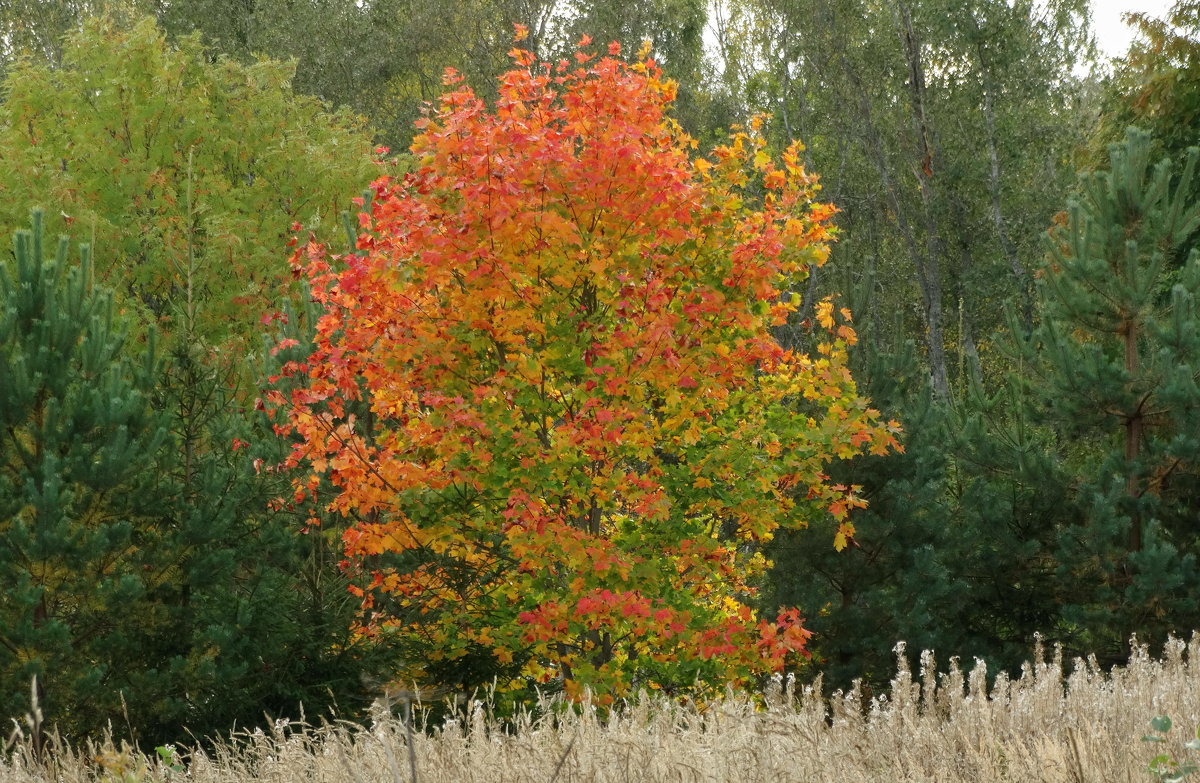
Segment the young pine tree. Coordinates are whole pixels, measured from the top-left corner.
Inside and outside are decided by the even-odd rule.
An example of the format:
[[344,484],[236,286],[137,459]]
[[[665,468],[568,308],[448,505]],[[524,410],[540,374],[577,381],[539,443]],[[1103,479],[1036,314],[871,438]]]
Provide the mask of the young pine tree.
[[1186,634],[1200,625],[1200,614],[1192,597],[1200,586],[1196,562],[1200,480],[1200,347],[1195,302],[1200,290],[1200,256],[1189,248],[1200,225],[1200,210],[1192,183],[1199,152],[1190,148],[1182,171],[1166,159],[1152,163],[1150,135],[1131,128],[1123,142],[1110,147],[1111,169],[1081,176],[1079,195],[1070,203],[1064,222],[1051,232],[1048,261],[1039,278],[1040,325],[1028,339],[1018,339],[1039,422],[1058,436],[1056,459],[1069,485],[1062,487],[1065,503],[1074,506],[1057,530],[1057,555],[1065,628],[1074,645],[1119,659],[1131,632],[1158,638],[1170,631]]
[[189,736],[205,737],[272,718],[325,713],[336,700],[344,713],[357,705],[365,652],[348,636],[355,605],[331,562],[328,543],[319,535],[299,536],[294,513],[267,505],[290,477],[253,467],[282,460],[284,447],[269,432],[269,422],[242,402],[200,348],[202,341],[177,342],[159,362],[151,349],[127,337],[109,292],[93,285],[89,250],[83,248],[81,263],[70,264],[66,239],[48,259],[42,247],[42,215],[35,212],[32,232],[19,232],[13,257],[0,261],[0,585],[0,717],[21,715],[28,707],[30,681],[37,675],[45,720],[72,741],[110,729],[147,747]]
[[48,256],[43,248],[41,212],[34,212],[31,231],[17,232],[14,255],[0,261],[0,585],[0,714],[14,715],[26,701],[30,679],[36,674],[43,689],[43,707],[49,720],[64,723],[93,720],[100,711],[118,715],[119,703],[96,698],[113,676],[112,662],[141,660],[159,617],[122,611],[136,605],[166,577],[155,558],[155,540],[162,532],[142,523],[148,511],[139,502],[152,460],[166,433],[149,400],[156,370],[153,345],[129,346],[109,293],[93,286],[89,249],[81,247],[79,263],[70,263],[66,238]]

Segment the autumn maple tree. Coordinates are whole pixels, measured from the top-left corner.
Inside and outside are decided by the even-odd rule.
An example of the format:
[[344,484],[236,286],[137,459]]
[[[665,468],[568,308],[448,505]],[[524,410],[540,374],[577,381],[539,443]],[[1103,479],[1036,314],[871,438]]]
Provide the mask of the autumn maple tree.
[[894,423],[882,423],[856,391],[845,353],[855,340],[848,313],[827,300],[816,309],[816,350],[811,356],[783,350],[770,332],[796,309],[780,286],[828,257],[830,206],[813,202],[817,184],[792,147],[775,162],[753,129],[736,133],[708,159],[690,157],[695,144],[666,114],[676,89],[649,59],[634,63],[586,54],[582,44],[574,63],[544,64],[518,49],[492,109],[448,72],[448,93],[419,125],[413,173],[375,181],[355,251],[339,255],[312,241],[292,259],[324,310],[310,356],[288,364],[267,399],[294,445],[290,463],[306,468],[296,486],[296,501],[316,499],[346,516],[344,566],[357,576],[363,603],[362,630],[407,646],[413,652],[405,679],[561,683],[572,696],[589,687],[603,701],[634,687],[677,689],[736,682],[783,667],[809,638],[797,610],[762,619],[749,606],[764,562],[756,547],[780,527],[827,523],[838,548],[854,534],[847,511],[863,503],[850,487],[833,485],[823,471],[833,459],[896,448]]

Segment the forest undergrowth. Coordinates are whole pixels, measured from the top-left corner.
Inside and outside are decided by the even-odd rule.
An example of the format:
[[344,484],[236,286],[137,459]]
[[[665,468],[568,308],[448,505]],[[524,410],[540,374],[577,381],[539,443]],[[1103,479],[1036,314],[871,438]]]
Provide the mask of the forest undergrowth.
[[[1142,781],[1154,779],[1147,766],[1159,753],[1186,763],[1195,752],[1184,747],[1200,717],[1200,633],[1188,643],[1171,638],[1158,659],[1135,641],[1130,663],[1105,672],[1092,660],[1063,661],[1061,654],[1044,655],[1039,648],[1019,677],[991,676],[979,662],[968,670],[953,660],[939,672],[933,653],[923,653],[917,672],[911,670],[899,645],[898,668],[888,694],[867,699],[858,688],[823,698],[819,681],[802,687],[776,679],[761,703],[734,692],[707,707],[683,706],[659,695],[641,697],[606,715],[589,705],[573,711],[550,699],[513,721],[499,721],[481,699],[436,726],[421,725],[422,708],[417,704],[415,731],[400,713],[380,713],[371,726],[277,721],[273,731],[242,734],[202,751],[165,746],[147,754],[108,741],[73,747],[50,736],[40,745],[26,732],[0,760],[0,780],[10,783],[143,783],[186,780],[195,783],[290,781],[349,783],[417,781],[433,783],[688,781],[980,781]],[[1146,741],[1152,718],[1171,716],[1176,726],[1159,744]]]

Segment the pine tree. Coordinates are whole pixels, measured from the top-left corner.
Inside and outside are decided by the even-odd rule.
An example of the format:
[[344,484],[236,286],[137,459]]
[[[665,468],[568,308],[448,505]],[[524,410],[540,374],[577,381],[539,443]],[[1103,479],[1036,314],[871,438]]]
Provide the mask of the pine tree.
[[883,351],[868,337],[854,369],[874,403],[902,422],[904,453],[884,457],[861,456],[830,469],[834,481],[861,486],[869,506],[853,515],[857,532],[850,547],[841,553],[814,546],[805,537],[825,535],[823,530],[780,534],[767,548],[774,565],[763,596],[768,606],[793,604],[806,608],[818,670],[827,689],[845,688],[858,678],[868,688],[886,688],[894,672],[896,642],[904,640],[911,655],[932,648],[944,663],[951,657],[986,659],[990,671],[1019,671],[1037,632],[1048,633],[1056,624],[1057,609],[1053,565],[1048,554],[1054,537],[1043,530],[1047,520],[1057,519],[1053,488],[1042,480],[1039,434],[1013,418],[1011,400],[964,393],[953,405],[937,404],[911,342]]
[[1056,541],[1065,633],[1074,646],[1118,659],[1131,632],[1160,639],[1169,630],[1185,634],[1200,626],[1194,595],[1200,584],[1196,561],[1200,532],[1194,523],[1200,510],[1200,344],[1195,303],[1200,291],[1200,253],[1191,248],[1200,225],[1200,207],[1192,184],[1199,152],[1190,148],[1182,171],[1166,159],[1151,163],[1151,137],[1131,128],[1122,143],[1110,146],[1111,169],[1080,176],[1080,192],[1050,236],[1050,251],[1039,281],[1040,324],[1028,339],[1017,338],[1040,425],[1057,434],[1055,459],[1068,484],[1062,487],[1064,510]]
[[300,521],[313,510],[267,506],[290,483],[290,476],[261,468],[282,461],[286,447],[270,431],[270,422],[228,385],[232,373],[215,368],[199,340],[175,342],[160,361],[152,348],[129,338],[109,292],[93,284],[89,248],[81,247],[79,263],[70,263],[66,238],[49,258],[43,248],[43,214],[35,211],[32,231],[18,232],[13,256],[0,262],[0,585],[0,716],[16,716],[26,710],[31,679],[37,676],[46,723],[74,740],[110,729],[147,747],[192,735],[201,738],[276,717],[325,714],[335,701],[344,715],[367,703],[361,679],[371,654],[349,631],[357,606],[334,566],[336,529],[300,536]]
[[[184,725],[197,736],[208,736],[278,718],[328,716],[334,704],[343,718],[369,703],[362,675],[380,675],[382,651],[350,632],[359,605],[335,564],[341,557],[340,526],[307,504],[271,502],[290,491],[291,474],[273,468],[285,458],[286,446],[273,433],[269,419],[228,382],[236,374],[221,366],[220,355],[197,339],[175,341],[166,356],[155,399],[169,422],[170,438],[158,460],[160,524],[177,532],[168,549],[176,561],[176,581],[158,597],[170,614],[172,633],[160,640],[163,670],[141,678],[136,698],[149,702],[139,729],[142,740],[171,741]],[[310,340],[313,317],[288,309],[278,315],[281,339]],[[281,363],[302,354],[292,347],[244,369],[244,373],[277,371]],[[305,532],[303,519],[319,518],[326,524]]]
[[60,240],[56,253],[47,256],[43,247],[42,212],[33,212],[32,231],[17,232],[14,255],[0,265],[0,585],[0,714],[13,714],[25,702],[31,677],[36,674],[44,690],[43,707],[49,720],[89,720],[93,710],[113,710],[119,703],[98,704],[93,698],[113,675],[111,661],[142,659],[147,636],[159,618],[122,612],[139,603],[165,577],[154,559],[154,540],[161,532],[142,524],[148,510],[140,502],[150,465],[166,434],[149,401],[157,367],[153,345],[127,346],[122,320],[114,310],[111,294],[93,285],[89,249],[81,246],[79,263],[68,263],[68,240]]
[[886,685],[895,664],[893,645],[903,638],[916,650],[935,646],[941,652],[951,643],[944,631],[956,625],[945,601],[956,593],[954,577],[941,563],[948,511],[942,500],[945,495],[949,461],[940,441],[943,407],[933,404],[927,377],[917,363],[914,346],[910,342],[894,352],[861,350],[856,358],[855,376],[863,380],[866,392],[885,414],[902,419],[904,453],[881,456],[863,455],[829,469],[837,483],[860,486],[869,506],[853,514],[856,533],[844,552],[816,544],[829,536],[824,528],[779,532],[765,550],[773,564],[762,596],[768,611],[791,604],[803,608],[807,626],[813,631],[814,669],[822,673],[826,687],[841,688],[860,678],[869,687]]

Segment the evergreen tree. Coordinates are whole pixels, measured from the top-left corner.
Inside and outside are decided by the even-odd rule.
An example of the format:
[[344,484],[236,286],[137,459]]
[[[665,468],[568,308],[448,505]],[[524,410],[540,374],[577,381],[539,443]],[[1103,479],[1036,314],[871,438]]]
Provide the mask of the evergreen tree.
[[183,725],[200,737],[260,723],[264,718],[295,718],[302,708],[310,716],[328,715],[335,703],[346,716],[367,704],[361,679],[370,650],[350,630],[358,605],[338,571],[337,527],[302,534],[302,520],[312,512],[270,502],[290,490],[288,475],[268,469],[285,457],[266,417],[238,398],[245,396],[226,381],[233,373],[215,367],[200,342],[174,344],[155,393],[171,435],[157,462],[158,523],[175,532],[162,554],[173,558],[174,579],[155,597],[170,617],[171,633],[158,639],[160,666],[142,675],[136,699],[153,690],[158,698],[139,718],[140,739],[156,743],[175,738]]
[[1200,336],[1197,332],[1195,301],[1200,291],[1200,254],[1190,248],[1200,224],[1200,207],[1192,184],[1199,152],[1192,147],[1181,172],[1167,159],[1151,163],[1151,137],[1131,128],[1123,142],[1109,147],[1111,170],[1081,175],[1079,195],[1071,201],[1064,221],[1051,232],[1049,257],[1039,279],[1040,325],[1028,340],[1019,340],[1040,422],[1059,436],[1056,458],[1069,481],[1063,493],[1075,512],[1057,533],[1057,558],[1062,579],[1063,617],[1072,640],[1084,649],[1120,658],[1131,632],[1159,637],[1171,630],[1184,634],[1200,626],[1200,614],[1192,597],[1200,586],[1197,564],[1200,462]]
[[1038,634],[1076,654],[1096,654],[1108,664],[1124,659],[1130,633],[1161,641],[1169,631],[1186,635],[1200,624],[1194,596],[1200,587],[1196,558],[1200,535],[1194,524],[1200,511],[1200,348],[1195,301],[1200,283],[1200,258],[1192,247],[1200,221],[1200,208],[1194,196],[1195,149],[1182,170],[1165,160],[1151,166],[1151,137],[1131,129],[1124,142],[1110,148],[1111,170],[1082,175],[1079,193],[1051,233],[1049,254],[1038,275],[1036,328],[1028,332],[1022,316],[1009,318],[1015,371],[1002,391],[990,393],[977,380],[950,406],[932,406],[909,352],[860,357],[868,393],[881,408],[904,423],[906,454],[884,458],[862,457],[837,468],[836,481],[861,485],[870,507],[856,516],[855,544],[842,554],[792,545],[804,532],[776,539],[770,552],[776,564],[765,596],[769,605],[792,603],[806,608],[827,683],[840,688],[859,676],[878,686],[886,682],[892,644],[903,638],[912,650],[935,648],[940,657],[985,658],[993,671],[1018,667]]
[[[200,340],[178,340],[160,361],[149,347],[128,338],[109,292],[93,285],[89,250],[78,264],[69,264],[66,239],[53,257],[43,257],[41,212],[36,212],[32,232],[18,233],[15,253],[0,268],[0,585],[0,716],[19,715],[27,707],[30,680],[37,675],[46,721],[74,740],[111,729],[146,746],[217,734],[272,718],[327,714],[336,701],[343,716],[365,706],[362,678],[374,653],[349,631],[357,608],[334,564],[337,529],[298,534],[310,510],[268,503],[289,488],[290,476],[264,468],[282,461],[286,446],[270,433],[270,422],[229,385],[230,371],[215,369]],[[303,336],[293,320],[290,335]]]
[[842,553],[818,543],[829,539],[827,530],[780,531],[765,550],[773,565],[762,597],[768,608],[797,605],[806,615],[806,627],[813,631],[815,670],[821,672],[828,688],[845,687],[858,677],[871,686],[885,686],[894,667],[893,645],[903,638],[917,651],[926,648],[946,649],[949,641],[943,632],[952,627],[945,601],[955,593],[954,577],[943,564],[949,511],[943,503],[950,461],[939,440],[944,411],[932,401],[927,378],[918,365],[911,342],[895,352],[859,356],[855,375],[863,380],[871,398],[887,416],[902,417],[904,453],[885,456],[861,456],[830,469],[836,483],[861,485],[867,508],[854,514],[855,536]]
[[36,674],[44,690],[43,707],[51,720],[97,722],[100,714],[119,715],[119,701],[99,697],[118,675],[112,663],[144,661],[150,637],[163,633],[161,616],[131,611],[168,578],[156,557],[159,540],[168,532],[146,522],[153,460],[166,435],[160,418],[149,404],[157,366],[152,345],[125,346],[125,331],[108,292],[93,286],[89,249],[81,247],[79,263],[68,263],[68,242],[62,239],[54,255],[44,254],[41,212],[34,212],[32,231],[17,232],[14,255],[0,265],[0,514],[0,686],[0,714],[12,715],[26,700],[30,678]]
[[1047,555],[1053,537],[1045,532],[1047,520],[1056,518],[1053,488],[1039,480],[1038,461],[1027,456],[1017,470],[1015,453],[1041,454],[1038,433],[1011,417],[1011,401],[974,395],[969,404],[937,405],[911,341],[893,351],[859,355],[855,371],[875,404],[902,422],[904,453],[885,457],[861,456],[831,469],[836,482],[861,486],[869,507],[853,515],[856,531],[852,545],[840,553],[812,543],[825,532],[809,530],[779,535],[767,548],[774,565],[763,596],[768,606],[796,605],[806,611],[818,671],[829,689],[847,687],[857,678],[870,688],[885,689],[894,671],[895,643],[904,640],[913,656],[925,649],[937,650],[939,660],[984,658],[992,671],[1017,671],[1028,656],[1036,632],[1048,632],[1056,622],[1053,564]]

